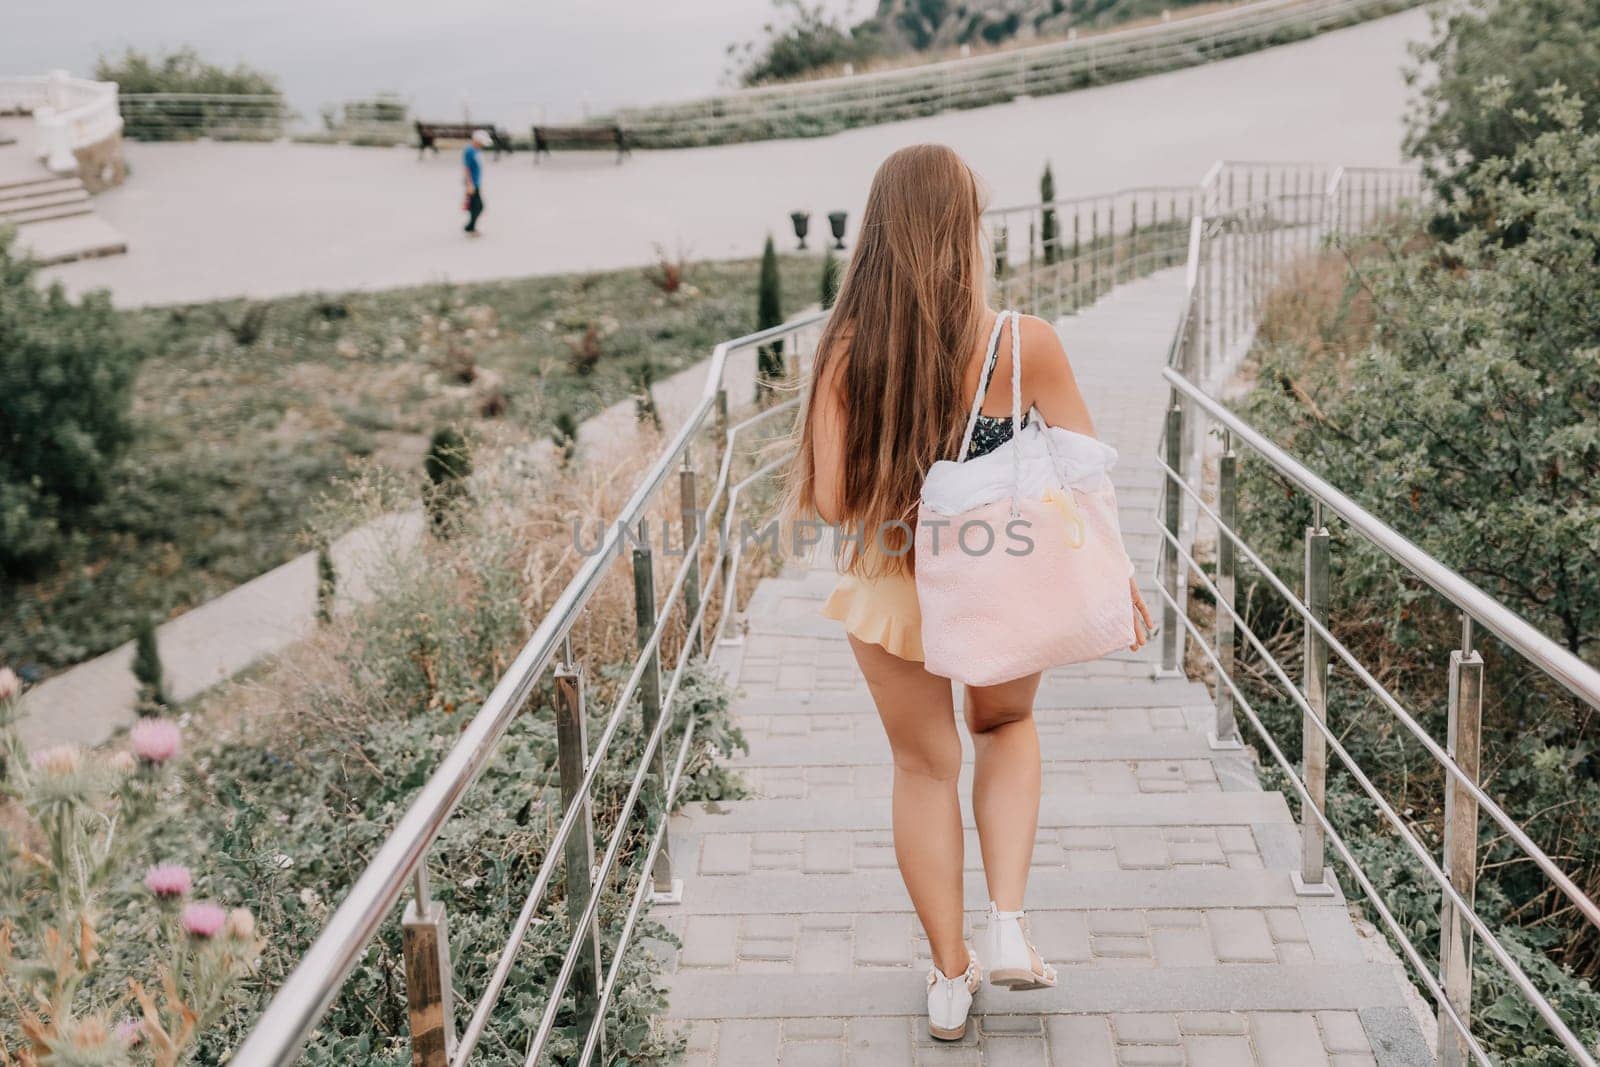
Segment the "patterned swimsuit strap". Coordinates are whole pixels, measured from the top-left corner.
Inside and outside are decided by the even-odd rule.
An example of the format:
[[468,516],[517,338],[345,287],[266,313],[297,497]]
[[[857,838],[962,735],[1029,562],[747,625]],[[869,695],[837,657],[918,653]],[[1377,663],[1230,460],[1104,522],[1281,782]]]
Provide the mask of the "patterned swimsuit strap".
[[[998,313],[987,345],[984,363],[980,373],[978,387],[972,403],[965,431],[956,462],[965,462],[975,430],[977,420],[998,355],[1000,334],[1007,317],[1016,313],[1003,310]],[[1014,324],[1013,329],[1013,391],[1014,409],[1020,402],[1020,374],[1018,369],[1016,328]],[[1017,432],[1017,412],[1013,411],[1013,434]]]

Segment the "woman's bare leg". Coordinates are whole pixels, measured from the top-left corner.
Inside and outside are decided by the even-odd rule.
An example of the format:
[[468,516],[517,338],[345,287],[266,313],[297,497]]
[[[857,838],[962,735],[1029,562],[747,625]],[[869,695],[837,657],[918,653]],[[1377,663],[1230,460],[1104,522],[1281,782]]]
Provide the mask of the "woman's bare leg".
[[1036,674],[1000,685],[965,689],[964,712],[975,750],[972,802],[990,897],[1003,912],[1021,910],[1036,837],[1041,787],[1040,747],[1033,715],[1033,704],[1041,676]]
[[951,683],[926,672],[921,664],[899,658],[878,645],[849,639],[888,736],[894,760],[892,811],[896,860],[914,907],[929,938],[933,962],[947,977],[961,974],[969,959],[963,938],[963,837],[958,787],[963,752],[955,725]]

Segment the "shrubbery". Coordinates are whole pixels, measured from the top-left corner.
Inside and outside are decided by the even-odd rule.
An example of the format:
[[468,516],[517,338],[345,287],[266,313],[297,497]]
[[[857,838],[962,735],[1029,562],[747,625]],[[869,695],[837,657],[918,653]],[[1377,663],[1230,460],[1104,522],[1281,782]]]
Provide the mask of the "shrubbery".
[[[1507,157],[1481,161],[1462,173],[1451,219],[1457,237],[1437,244],[1406,223],[1359,243],[1273,299],[1261,335],[1257,385],[1243,405],[1249,419],[1318,473],[1591,663],[1600,661],[1600,312],[1594,300],[1596,263],[1600,263],[1599,132],[1585,128],[1585,110],[1576,100],[1549,93],[1536,121],[1545,130]],[[1589,894],[1600,894],[1600,763],[1591,711],[1480,632],[1486,672],[1482,752],[1491,794]],[[1435,738],[1444,737],[1444,671],[1461,632],[1457,616],[1358,536],[1343,536],[1335,523],[1333,553],[1334,629]],[[1600,938],[1488,819],[1483,819],[1477,908],[1577,1032],[1592,1045],[1600,1033],[1600,998],[1586,980],[1600,972]],[[1434,762],[1363,686],[1336,665],[1329,701],[1332,724],[1358,762],[1431,848],[1438,848],[1443,779]],[[1437,945],[1439,894],[1398,839],[1375,826],[1372,807],[1350,779],[1335,769],[1329,780],[1329,810],[1417,946]],[[1499,1063],[1523,1065],[1569,1062],[1493,960],[1479,949],[1474,1028]],[[1297,574],[1307,503],[1247,453],[1243,466],[1244,532],[1282,576]],[[1294,673],[1301,626],[1263,583],[1243,579],[1240,594],[1256,629]],[[1243,672],[1277,742],[1290,753],[1300,745],[1301,712],[1269,686],[1265,666],[1246,653]]]
[[0,574],[24,574],[50,561],[61,539],[109,490],[112,465],[131,440],[131,387],[142,353],[116,318],[107,295],[96,292],[74,303],[57,284],[43,290],[36,284],[33,264],[13,251],[13,235],[0,228]]
[[117,82],[121,93],[130,94],[157,93],[197,93],[227,95],[273,95],[281,92],[276,77],[241,63],[230,69],[205,61],[193,47],[185,46],[164,54],[149,54],[130,48],[118,56],[100,55],[93,70],[95,79]]
[[1419,66],[1410,76],[1419,89],[1408,121],[1407,152],[1418,159],[1441,200],[1448,202],[1469,187],[1469,179],[1485,161],[1510,158],[1538,133],[1558,128],[1556,118],[1540,106],[1541,91],[1556,84],[1591,97],[1579,105],[1581,127],[1593,130],[1600,119],[1600,95],[1593,92],[1600,65],[1600,7],[1591,0],[1470,0],[1436,10],[1434,40],[1412,50]]
[[[497,681],[576,563],[563,543],[573,514],[609,509],[617,501],[592,497],[594,482],[585,473],[533,472],[531,482],[487,464],[468,482],[451,539],[429,538],[367,576],[378,600],[321,632],[264,677],[215,701],[216,726],[203,744],[185,794],[187,832],[212,845],[222,885],[242,898],[273,932],[253,1005],[224,1019],[202,1044],[202,1062],[212,1062],[236,1044]],[[561,814],[551,693],[542,683],[509,727],[492,760],[430,854],[435,896],[448,907],[457,994],[475,998],[483,988]],[[303,1062],[331,1067],[397,1067],[410,1062],[398,909],[359,963],[311,1042]],[[525,940],[481,1049],[486,1062],[519,1061],[566,948],[565,901],[558,876]],[[603,843],[622,832],[621,874],[602,888],[601,937],[609,946],[619,936],[650,820],[640,817],[619,828],[616,818],[644,743],[638,707],[632,707],[604,759],[594,791],[596,832]],[[715,757],[744,745],[728,714],[729,692],[693,666],[680,691],[679,716],[692,710],[699,716],[681,800],[737,796],[737,784]],[[665,999],[655,984],[656,964],[634,942],[610,1005],[608,1036],[615,1062],[666,1063],[678,1041],[651,1026]],[[622,567],[591,603],[581,639],[586,661],[619,663],[633,656],[631,580]],[[589,673],[588,736],[593,747],[621,684],[621,668]],[[375,514],[403,505],[406,488],[375,482],[356,486],[350,496]],[[550,1049],[553,1062],[564,1062],[575,1053],[575,1020],[563,1011]],[[646,919],[633,936],[668,940],[665,930]],[[629,479],[608,471],[607,487],[624,492]]]
[[163,720],[141,720],[129,734],[129,747],[94,754],[64,743],[24,754],[14,731],[19,695],[17,678],[8,668],[0,673],[0,911],[0,1063],[60,1067],[170,1067],[190,1061],[196,1044],[239,999],[239,986],[253,974],[263,945],[252,911],[194,899],[195,877],[186,866],[170,862],[170,834],[162,833],[178,813],[170,772],[181,742],[178,726]]

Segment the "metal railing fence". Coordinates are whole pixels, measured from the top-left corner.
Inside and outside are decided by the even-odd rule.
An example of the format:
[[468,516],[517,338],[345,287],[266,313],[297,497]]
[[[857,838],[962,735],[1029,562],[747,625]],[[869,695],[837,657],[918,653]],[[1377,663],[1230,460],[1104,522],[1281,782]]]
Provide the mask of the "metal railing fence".
[[1188,247],[1189,223],[1199,203],[1200,186],[1141,186],[1101,195],[1059,199],[1046,203],[993,209],[985,213],[997,301],[1001,307],[1017,308],[1053,320],[1090,305],[1118,284],[1182,263]]
[[639,146],[698,144],[806,135],[1055,93],[1224,58],[1413,7],[1421,0],[1263,0],[1223,10],[1168,22],[904,68],[747,89],[679,103],[619,109],[615,116]]
[[[1600,929],[1600,908],[1479,784],[1484,661],[1474,642],[1477,627],[1493,634],[1528,665],[1592,708],[1600,709],[1600,673],[1323,480],[1216,399],[1252,342],[1267,297],[1290,265],[1331,235],[1355,233],[1420,199],[1421,187],[1414,171],[1334,168],[1320,197],[1293,191],[1240,191],[1240,176],[1270,170],[1270,165],[1228,165],[1207,176],[1206,208],[1191,224],[1185,300],[1164,377],[1172,393],[1159,466],[1165,487],[1158,527],[1162,542],[1157,574],[1163,611],[1163,670],[1181,672],[1187,636],[1215,678],[1213,745],[1238,746],[1237,715],[1242,713],[1301,801],[1302,855],[1295,888],[1308,896],[1335,892],[1324,865],[1331,845],[1437,1008],[1441,1064],[1492,1063],[1472,1029],[1473,947],[1481,946],[1575,1062],[1592,1067],[1596,1058],[1474,908],[1480,816],[1486,816],[1586,921]],[[1330,620],[1330,517],[1462,615],[1461,639],[1444,673],[1447,712],[1446,737],[1442,745],[1339,637]],[[1348,750],[1329,721],[1329,659],[1333,659],[1437,765],[1444,779],[1442,848],[1436,856]],[[1327,814],[1326,777],[1330,750],[1439,893],[1441,924],[1436,969],[1414,941]],[[1241,445],[1310,503],[1297,594],[1240,532],[1239,455]],[[1241,559],[1302,627],[1301,676],[1293,679],[1235,603]],[[1302,747],[1298,764],[1285,755],[1249,696],[1234,659],[1241,644],[1251,650],[1303,718]],[[1187,590],[1192,581],[1216,604],[1209,634],[1190,615]],[[1213,431],[1221,435],[1212,503],[1206,501],[1202,444]],[[1195,548],[1202,523],[1216,535],[1215,561],[1203,565]]]
[[[402,918],[408,1006],[414,1063],[430,1067],[467,1064],[494,1023],[494,1011],[524,941],[558,875],[565,875],[568,936],[560,967],[523,1056],[527,1065],[540,1062],[564,1007],[578,1018],[582,1064],[592,1063],[604,1044],[605,1018],[638,917],[649,899],[671,902],[681,890],[670,853],[666,817],[678,793],[696,724],[676,700],[687,663],[717,646],[735,613],[738,568],[745,557],[739,506],[749,488],[782,467],[790,457],[780,454],[742,473],[737,466],[753,435],[798,411],[799,397],[774,403],[733,424],[725,376],[731,356],[751,357],[760,346],[786,345],[790,378],[805,372],[823,314],[719,344],[710,355],[705,390],[495,687],[424,785],[261,1016],[231,1062],[246,1067],[291,1064],[410,883],[413,891]],[[542,861],[464,1028],[457,1035],[445,911],[430,889],[426,856],[536,687],[548,677],[554,682],[556,730],[564,807]],[[573,631],[610,570],[631,561],[638,652],[592,747],[585,742],[585,672],[574,656]],[[596,857],[590,811],[591,793],[609,749],[630,715],[641,715],[644,745],[602,856]],[[630,821],[642,818],[649,837],[619,937],[603,953],[596,928],[602,888],[617,870]],[[646,522],[663,508],[682,528],[681,560],[660,587]],[[698,465],[708,454],[716,478],[703,505],[699,503]],[[663,687],[666,637],[676,626],[683,634]],[[667,753],[666,737],[681,729],[675,751]]]
[[188,140],[201,139],[270,141],[280,139],[296,116],[283,97],[277,94],[124,93],[119,102],[126,137],[138,140]]

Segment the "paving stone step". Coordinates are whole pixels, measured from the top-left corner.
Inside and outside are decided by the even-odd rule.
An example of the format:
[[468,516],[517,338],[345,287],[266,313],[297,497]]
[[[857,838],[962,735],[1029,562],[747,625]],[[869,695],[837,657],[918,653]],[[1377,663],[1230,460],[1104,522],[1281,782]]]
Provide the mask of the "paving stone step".
[[[1394,969],[1384,964],[1337,964],[1135,968],[1107,966],[1064,969],[1057,989],[1011,992],[984,986],[978,995],[978,1011],[1048,1015],[1094,1012],[1262,1011],[1354,1010],[1403,1004]],[[683,1019],[760,1019],[832,1016],[873,1017],[911,1015],[925,1010],[925,991],[918,978],[899,969],[878,973],[859,971],[846,976],[770,974],[753,981],[749,975],[682,971],[665,979],[673,1017]]]
[[[1066,796],[1164,794],[1196,795],[1224,792],[1261,790],[1252,765],[1244,759],[1220,765],[1207,759],[1101,760],[1096,761],[1053,759],[1047,750],[1042,765],[1043,791]],[[752,798],[811,800],[849,798],[860,801],[890,798],[895,772],[887,759],[878,763],[822,765],[761,766],[736,764]],[[963,796],[970,793],[974,766],[970,757],[963,763],[956,786]]]
[[925,1067],[929,1065],[986,1065],[990,1067],[1130,1067],[1137,1064],[1202,1067],[1424,1067],[1435,1062],[1406,1008],[1374,1007],[1350,1011],[1079,1013],[1039,1016],[1006,1012],[980,998],[968,1035],[957,1043],[936,1042],[928,1036],[924,1016],[842,1017],[665,1021],[668,1030],[685,1034],[687,1046],[682,1067],[745,1067],[757,1064]]
[[[817,694],[793,691],[773,693],[769,685],[744,682],[732,707],[747,732],[805,734],[809,723],[812,732],[853,731],[866,739],[883,732],[870,698],[865,692],[846,690],[821,691]],[[1203,705],[1139,707],[1111,704],[1071,706],[1056,687],[1043,691],[1044,699],[1035,703],[1035,716],[1040,735],[1055,734],[1078,737],[1161,734],[1174,740],[1185,731],[1203,735],[1213,726],[1214,710]],[[963,703],[963,691],[953,692],[953,714],[959,722]],[[790,698],[814,699],[818,694],[835,698],[803,704]]]
[[43,174],[28,173],[24,175],[11,177],[0,177],[0,201],[13,196],[24,196],[61,189],[83,188],[82,181],[75,177],[59,177]]
[[[1078,681],[1047,674],[1035,699],[1035,711],[1086,709],[1208,709],[1212,700],[1202,685],[1181,679],[1146,679],[1135,686],[1122,682]],[[738,676],[743,695],[737,698],[736,709],[762,715],[807,714],[862,714],[876,716],[876,710],[865,688],[774,691],[764,683],[749,680],[748,663]],[[956,708],[961,707],[963,690],[954,686]]]
[[39,206],[13,211],[0,212],[0,224],[22,226],[32,223],[83,216],[93,214],[93,206],[85,199],[45,206]]
[[[1043,797],[1040,808],[1041,827],[1231,826],[1293,821],[1281,794],[1237,792],[1187,796],[1165,795]],[[720,805],[698,803],[685,806],[681,813],[686,831],[704,834],[889,829],[888,804],[867,804],[844,799],[804,801],[765,799],[747,799]],[[971,812],[964,812],[965,825],[971,825]]]
[[[749,738],[749,754],[735,754],[729,762],[740,768],[763,768],[819,766],[869,766],[888,767],[891,755],[882,727],[870,722],[871,730],[800,735],[760,734]],[[1076,734],[1056,745],[1049,743],[1061,733],[1045,729],[1042,740],[1046,763],[1218,759],[1231,763],[1249,763],[1248,757],[1240,751],[1213,751],[1206,737],[1191,731],[1173,731],[1161,734],[1093,735]],[[972,755],[970,743],[964,739],[964,757],[969,763]]]
[[[1271,822],[1242,825],[1201,826],[1039,827],[1030,855],[1033,872],[1066,871],[1073,873],[1130,872],[1181,870],[1292,871],[1300,862],[1299,829],[1292,823]],[[684,876],[725,877],[756,875],[765,878],[782,878],[797,874],[871,873],[896,869],[892,835],[886,830],[813,830],[701,832],[681,820],[674,825],[673,844],[676,867]],[[982,848],[975,829],[964,829],[964,868],[970,872],[982,869]]]
[[[1075,872],[1058,868],[1033,870],[1029,880],[1028,905],[1036,910],[1176,909],[1342,907],[1342,897],[1297,897],[1288,870],[1256,871],[1186,867],[1179,869]],[[788,914],[847,910],[859,913],[907,913],[910,907],[906,892],[892,861],[890,866],[841,874],[819,873],[764,874],[685,877],[683,904],[656,912],[659,917],[672,914]],[[969,869],[964,878],[964,899],[975,907],[988,898],[981,871]],[[675,850],[674,860],[687,853]]]
[[128,246],[125,238],[99,215],[90,213],[31,223],[18,229],[18,242],[41,266],[88,258],[125,253]]
[[[1029,908],[1031,936],[1047,960],[1059,967],[1128,966],[1196,966],[1371,962],[1340,904],[1323,903],[1304,907],[1243,907],[1160,909],[1071,909],[1034,906]],[[677,914],[661,918],[682,947],[664,943],[654,949],[668,972],[684,971],[759,974],[841,974],[886,967],[905,967],[922,973],[932,962],[929,940],[909,906],[879,912],[810,910],[792,913]],[[963,917],[963,938],[983,946],[988,914],[982,909],[969,909]]]
[[0,221],[6,220],[27,212],[38,209],[69,205],[80,205],[88,203],[89,197],[88,191],[81,186],[74,188],[60,189],[7,197],[0,196]]

